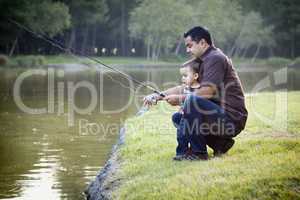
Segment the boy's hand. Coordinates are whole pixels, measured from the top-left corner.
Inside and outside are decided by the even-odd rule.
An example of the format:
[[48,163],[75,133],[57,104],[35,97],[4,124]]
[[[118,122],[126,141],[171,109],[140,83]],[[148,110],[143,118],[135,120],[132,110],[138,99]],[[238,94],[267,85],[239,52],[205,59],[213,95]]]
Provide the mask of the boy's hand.
[[149,95],[145,97],[144,97],[143,101],[144,101],[143,105],[145,106],[149,106],[156,105],[157,103],[157,101],[161,100],[164,98],[159,95],[155,93],[154,93]]
[[163,100],[166,100],[169,104],[173,106],[177,106],[181,104],[181,102],[183,102],[185,98],[185,95],[179,95],[173,94],[175,95],[169,95],[163,98]]

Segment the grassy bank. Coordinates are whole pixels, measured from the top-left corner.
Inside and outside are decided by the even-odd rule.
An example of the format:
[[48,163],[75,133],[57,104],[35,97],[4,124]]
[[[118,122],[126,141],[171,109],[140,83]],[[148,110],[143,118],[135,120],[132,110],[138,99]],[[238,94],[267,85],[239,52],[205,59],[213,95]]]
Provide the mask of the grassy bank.
[[[127,130],[125,143],[119,151],[121,168],[117,171],[115,179],[120,179],[120,185],[114,192],[114,197],[120,199],[220,199],[300,199],[300,127],[298,123],[300,119],[300,92],[289,92],[287,98],[284,93],[264,93],[254,96],[247,97],[247,105],[250,113],[247,128],[241,134],[236,137],[236,143],[226,156],[219,158],[212,158],[208,161],[189,161],[175,162],[171,159],[175,153],[176,142],[175,131],[170,119],[171,115],[176,109],[162,103],[143,116],[128,120],[126,126]],[[284,100],[288,100],[287,110],[282,109],[286,104]],[[259,118],[264,120],[269,119],[269,124],[263,123]],[[209,150],[210,158],[213,151]]]

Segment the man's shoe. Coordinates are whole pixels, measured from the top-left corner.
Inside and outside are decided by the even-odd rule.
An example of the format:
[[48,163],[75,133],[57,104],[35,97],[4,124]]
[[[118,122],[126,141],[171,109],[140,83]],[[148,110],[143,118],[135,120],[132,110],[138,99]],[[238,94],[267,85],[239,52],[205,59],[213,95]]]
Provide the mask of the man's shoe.
[[183,154],[184,155],[177,155],[174,157],[173,158],[174,161],[181,161],[186,159],[187,155]]
[[219,143],[217,149],[214,149],[214,156],[216,157],[220,156],[224,154],[234,145],[235,141],[231,138],[227,139],[220,144]]
[[193,153],[189,155],[185,158],[188,160],[194,161],[195,160],[208,160],[208,154],[207,153],[205,154],[198,154],[200,153],[197,154]]

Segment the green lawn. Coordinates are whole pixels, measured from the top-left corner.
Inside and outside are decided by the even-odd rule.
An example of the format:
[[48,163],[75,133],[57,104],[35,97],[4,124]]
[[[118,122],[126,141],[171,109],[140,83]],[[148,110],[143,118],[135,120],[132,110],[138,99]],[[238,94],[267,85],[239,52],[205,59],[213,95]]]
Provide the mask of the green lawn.
[[49,64],[75,64],[94,65],[98,63],[91,59],[96,59],[102,63],[109,65],[124,66],[131,66],[154,65],[158,66],[167,65],[172,65],[184,62],[186,60],[179,58],[161,59],[157,61],[149,60],[143,57],[124,57],[114,56],[106,57],[100,56],[96,57],[96,56],[90,58],[84,57],[74,56],[63,54],[59,55],[21,55],[10,57],[6,57],[5,64],[1,65],[0,64],[0,68],[39,68]]
[[[121,57],[117,56],[105,57],[101,56],[103,57],[98,56],[100,57],[92,57],[106,64],[166,64],[167,62],[161,60],[157,61],[155,61],[147,60],[146,58],[138,57]],[[56,56],[46,56],[47,63],[74,63],[78,62],[89,63],[94,63],[94,61],[92,61],[86,58],[82,57],[77,57],[62,55],[58,55]],[[176,62],[175,60],[171,62]]]
[[[188,161],[176,162],[171,160],[175,153],[176,142],[175,129],[170,120],[171,114],[177,110],[164,103],[161,103],[143,116],[129,119],[126,124],[126,141],[119,151],[121,167],[114,178],[120,179],[120,185],[114,192],[114,197],[120,199],[218,199],[300,199],[300,103],[300,92],[289,92],[287,96],[283,93],[263,93],[247,97],[247,105],[249,112],[249,119],[246,129],[235,138],[236,142],[228,154],[220,158],[212,158],[212,151],[209,149],[211,160],[207,161]],[[287,105],[287,110],[283,109]],[[263,123],[259,118],[265,121]]]
[[[38,68],[46,64],[65,64],[74,63],[91,64],[95,64],[95,62],[85,57],[74,56],[65,54],[58,55],[20,55],[7,58],[7,65],[1,65],[0,67],[9,67],[17,68],[15,67],[28,68]],[[124,66],[133,65],[164,65],[177,64],[184,63],[189,58],[186,56],[175,56],[163,57],[156,61],[148,60],[144,57],[137,57],[129,56],[131,57],[111,56],[94,56],[94,58],[106,64],[111,65],[126,65]],[[268,67],[274,68],[283,67],[288,65],[293,64],[298,66],[300,62],[300,57],[293,60],[277,57],[267,59],[259,59],[253,60],[246,58],[247,59],[237,58],[233,58],[234,65],[238,68],[251,68],[255,67],[262,68]]]

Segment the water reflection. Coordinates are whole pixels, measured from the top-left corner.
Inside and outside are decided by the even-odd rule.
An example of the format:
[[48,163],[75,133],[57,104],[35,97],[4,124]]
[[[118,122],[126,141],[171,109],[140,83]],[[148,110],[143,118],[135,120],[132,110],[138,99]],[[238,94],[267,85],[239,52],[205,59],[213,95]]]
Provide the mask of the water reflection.
[[41,157],[36,164],[33,165],[33,169],[30,170],[25,174],[21,176],[24,177],[24,180],[19,180],[16,182],[22,186],[22,190],[18,199],[61,199],[60,197],[61,191],[60,184],[57,180],[57,173],[61,168],[59,158],[59,156],[55,154],[51,156],[51,152],[56,153],[62,150],[57,149],[49,149],[49,143],[46,142],[42,144],[41,154],[40,152]]

